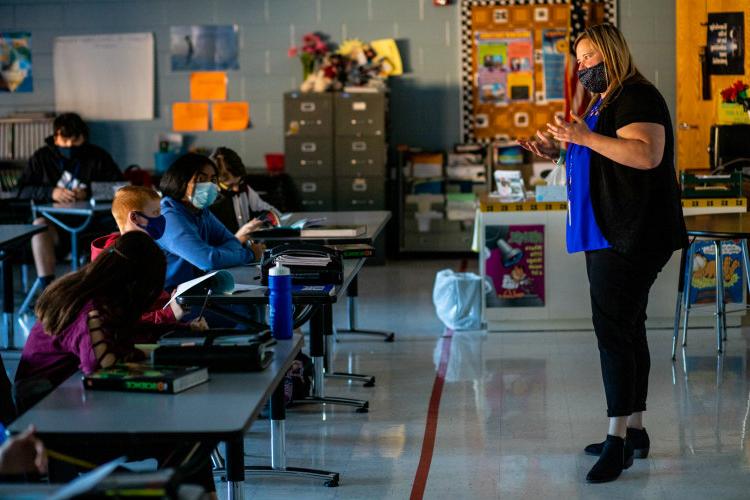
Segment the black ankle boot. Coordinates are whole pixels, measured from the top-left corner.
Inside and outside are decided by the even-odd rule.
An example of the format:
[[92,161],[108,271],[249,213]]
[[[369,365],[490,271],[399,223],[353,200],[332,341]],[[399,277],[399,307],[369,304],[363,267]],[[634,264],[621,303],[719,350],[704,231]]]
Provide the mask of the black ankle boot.
[[[618,478],[623,470],[629,468],[633,462],[633,458],[632,449],[626,452],[627,445],[625,439],[615,436],[607,435],[601,454],[599,459],[586,476],[586,481],[590,483],[601,483],[613,481]],[[630,457],[626,458],[627,454]]]
[[[650,440],[645,428],[641,429],[627,428],[627,432],[626,439],[630,444],[633,451],[634,458],[641,459],[647,458],[650,448]],[[587,455],[598,456],[601,454],[604,445],[604,441],[599,443],[594,443],[586,446],[584,450]]]

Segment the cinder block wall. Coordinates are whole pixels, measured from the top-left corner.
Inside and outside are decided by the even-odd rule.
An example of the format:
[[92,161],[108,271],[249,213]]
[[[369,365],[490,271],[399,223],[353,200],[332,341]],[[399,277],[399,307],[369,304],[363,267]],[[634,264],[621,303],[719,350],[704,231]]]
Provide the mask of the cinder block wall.
[[[351,36],[365,40],[387,37],[399,39],[408,73],[391,81],[391,144],[402,143],[429,148],[448,148],[460,138],[459,0],[449,7],[436,7],[428,0],[0,0],[0,31],[30,31],[32,35],[34,93],[24,94],[0,93],[0,116],[19,110],[54,110],[54,91],[52,79],[52,45],[54,37],[63,35],[135,32],[154,32],[156,43],[156,119],[152,121],[92,122],[92,140],[110,151],[121,168],[133,163],[152,167],[157,133],[171,130],[171,102],[189,99],[188,72],[171,73],[169,65],[169,26],[192,24],[238,24],[240,28],[240,70],[229,72],[229,99],[250,101],[252,128],[243,132],[193,134],[198,144],[208,146],[224,145],[237,149],[248,165],[262,165],[264,152],[283,151],[282,92],[298,87],[302,75],[299,60],[287,58],[287,49],[308,31],[323,31],[339,42]],[[631,41],[637,61],[647,76],[658,85],[671,105],[674,101],[674,2],[670,0],[620,0],[620,24]]]

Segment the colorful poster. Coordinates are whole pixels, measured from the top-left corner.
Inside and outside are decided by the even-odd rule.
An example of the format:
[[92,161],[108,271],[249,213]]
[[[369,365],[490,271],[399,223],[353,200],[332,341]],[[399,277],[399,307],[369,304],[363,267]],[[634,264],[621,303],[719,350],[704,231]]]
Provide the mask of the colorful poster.
[[170,41],[171,67],[172,71],[212,71],[235,70],[239,69],[238,56],[238,25],[195,25],[193,26],[174,26],[170,28]]
[[744,75],[744,12],[739,12],[708,13],[707,39],[709,74]]
[[564,99],[565,58],[568,44],[567,39],[567,31],[564,29],[546,29],[542,31],[542,54],[544,81],[544,87],[545,99],[548,101]]
[[506,105],[512,101],[529,101],[533,99],[533,40],[531,30],[518,30],[516,31],[482,32],[476,32],[477,62],[477,79],[476,84],[480,103]]
[[[708,241],[694,243],[695,251],[693,258],[693,267],[689,285],[689,299],[691,304],[703,304],[707,303],[714,304],[716,295],[716,285],[715,248],[713,242]],[[722,246],[722,268],[724,276],[724,295],[727,303],[744,303],[744,284],[741,246],[739,241],[723,241]]]
[[485,265],[486,274],[492,280],[498,300],[488,300],[488,307],[540,307],[545,305],[544,271],[544,225],[514,225],[512,226],[485,226],[485,237],[486,260]]
[[0,33],[0,92],[33,92],[33,86],[31,48],[31,34],[28,32],[15,32],[11,33]]

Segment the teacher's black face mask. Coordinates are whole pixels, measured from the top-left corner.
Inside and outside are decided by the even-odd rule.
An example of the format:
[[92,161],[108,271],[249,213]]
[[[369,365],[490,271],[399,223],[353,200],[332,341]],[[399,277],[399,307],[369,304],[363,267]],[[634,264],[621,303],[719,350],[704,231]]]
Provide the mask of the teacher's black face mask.
[[578,71],[578,77],[583,87],[593,93],[602,93],[606,91],[608,85],[605,66],[603,62],[602,62],[594,66]]

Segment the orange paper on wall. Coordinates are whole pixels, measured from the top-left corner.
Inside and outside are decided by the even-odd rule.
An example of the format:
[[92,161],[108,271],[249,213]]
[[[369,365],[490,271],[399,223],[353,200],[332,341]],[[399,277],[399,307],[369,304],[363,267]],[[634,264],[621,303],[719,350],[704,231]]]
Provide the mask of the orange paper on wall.
[[190,76],[190,99],[194,101],[209,100],[216,100],[223,101],[227,99],[227,76],[225,72],[193,72]]
[[209,128],[209,107],[208,103],[176,102],[172,106],[172,127],[174,131],[207,131]]
[[247,129],[249,121],[249,102],[226,102],[224,103],[214,103],[212,106],[212,129],[216,131],[238,131]]

